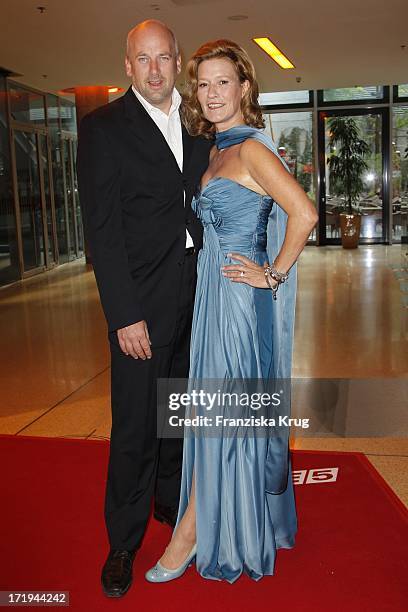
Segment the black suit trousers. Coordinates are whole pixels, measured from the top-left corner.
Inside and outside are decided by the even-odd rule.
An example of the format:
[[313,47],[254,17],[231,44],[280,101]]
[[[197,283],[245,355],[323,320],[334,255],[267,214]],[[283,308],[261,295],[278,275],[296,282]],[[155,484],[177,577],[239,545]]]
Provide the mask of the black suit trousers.
[[184,258],[175,333],[169,345],[152,349],[152,358],[144,360],[131,358],[121,351],[116,332],[110,332],[111,364],[112,427],[111,433],[110,452],[105,502],[105,519],[111,548],[130,550],[139,548],[148,522],[153,496],[156,503],[174,508],[178,508],[180,487],[183,439],[157,439],[157,378],[187,378],[189,366],[189,352],[196,277],[196,255],[192,254]]

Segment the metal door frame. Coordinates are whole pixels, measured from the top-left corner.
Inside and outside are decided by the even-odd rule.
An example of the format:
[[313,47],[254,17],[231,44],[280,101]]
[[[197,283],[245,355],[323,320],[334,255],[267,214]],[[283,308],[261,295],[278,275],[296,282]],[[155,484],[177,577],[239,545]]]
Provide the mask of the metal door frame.
[[[79,258],[79,243],[77,222],[76,209],[74,171],[75,173],[73,152],[72,148],[77,141],[77,137],[70,132],[62,131],[61,134],[61,146],[63,177],[65,209],[65,215],[68,232],[67,234],[68,256],[68,261],[72,261],[75,259]],[[68,183],[67,179],[64,155],[64,147],[67,147],[68,160],[71,176],[70,184],[71,192],[71,202],[68,201],[67,189]],[[74,259],[72,259],[71,252],[71,241],[68,208],[70,205],[73,217],[74,231]]]
[[381,140],[382,162],[382,238],[360,238],[359,244],[390,244],[390,238],[390,212],[389,208],[390,194],[389,157],[390,159],[390,111],[389,106],[383,106],[378,105],[367,108],[327,108],[318,110],[317,131],[317,139],[318,137],[317,149],[319,153],[318,165],[319,185],[318,203],[319,225],[319,234],[318,241],[319,245],[341,245],[341,238],[327,238],[325,218],[326,214],[326,190],[325,155],[326,151],[325,144],[325,120],[327,117],[340,116],[379,115],[382,119]]
[[[39,134],[44,135],[46,139],[46,153],[48,157],[48,173],[50,177],[50,154],[47,129],[46,127],[31,126],[14,120],[10,127],[12,172],[13,191],[15,203],[17,230],[17,237],[19,252],[20,274],[22,279],[32,276],[54,267],[58,262],[55,250],[56,238],[56,231],[53,198],[51,204],[53,224],[52,223],[54,243],[54,257],[55,261],[50,262],[49,253],[46,201],[45,194],[43,170],[43,165],[40,153],[40,143]],[[44,264],[26,271],[24,267],[23,242],[21,224],[21,214],[16,160],[15,137],[15,132],[23,132],[30,133],[35,135],[36,153],[39,176],[40,198],[41,204],[42,224],[44,251]],[[52,185],[50,184],[50,192]]]

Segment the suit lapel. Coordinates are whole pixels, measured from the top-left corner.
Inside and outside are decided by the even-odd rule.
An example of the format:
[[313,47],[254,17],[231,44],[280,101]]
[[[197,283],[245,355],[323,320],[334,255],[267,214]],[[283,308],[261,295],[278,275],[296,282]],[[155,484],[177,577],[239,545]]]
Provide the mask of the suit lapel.
[[160,136],[163,140],[163,135],[149,114],[137,98],[130,87],[123,97],[126,117],[130,123],[131,129],[141,138],[146,138],[151,139],[152,135],[155,140]]
[[[166,152],[168,156],[173,160],[175,169],[180,173],[180,170],[175,157],[161,131],[154,121],[135,95],[131,86],[123,97],[125,108],[125,114],[129,121],[132,131],[145,141],[147,146],[152,146],[157,147]],[[188,133],[186,129],[182,125],[183,157],[183,172],[184,172],[191,156],[191,152],[193,145],[193,139]]]

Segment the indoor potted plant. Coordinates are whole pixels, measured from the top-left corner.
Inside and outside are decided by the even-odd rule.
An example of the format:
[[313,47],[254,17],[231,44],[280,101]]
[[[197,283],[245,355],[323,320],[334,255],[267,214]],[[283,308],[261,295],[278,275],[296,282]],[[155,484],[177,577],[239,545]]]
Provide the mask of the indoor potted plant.
[[364,158],[370,151],[368,144],[360,138],[358,127],[354,118],[349,116],[335,116],[328,119],[328,126],[330,131],[329,146],[333,152],[327,161],[330,172],[330,190],[333,194],[344,198],[344,205],[340,217],[341,239],[343,248],[357,248],[360,236],[361,216],[357,204],[360,196],[364,189],[362,175],[368,168]]

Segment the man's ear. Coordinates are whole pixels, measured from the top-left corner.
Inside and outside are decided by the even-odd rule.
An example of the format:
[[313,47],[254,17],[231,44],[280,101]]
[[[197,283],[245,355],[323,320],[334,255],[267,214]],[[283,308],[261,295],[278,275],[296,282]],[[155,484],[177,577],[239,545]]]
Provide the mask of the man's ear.
[[180,74],[182,65],[182,59],[180,54],[179,54],[176,59],[177,74]]
[[133,76],[132,75],[132,67],[128,57],[126,55],[125,60],[125,67],[126,75],[129,77]]

